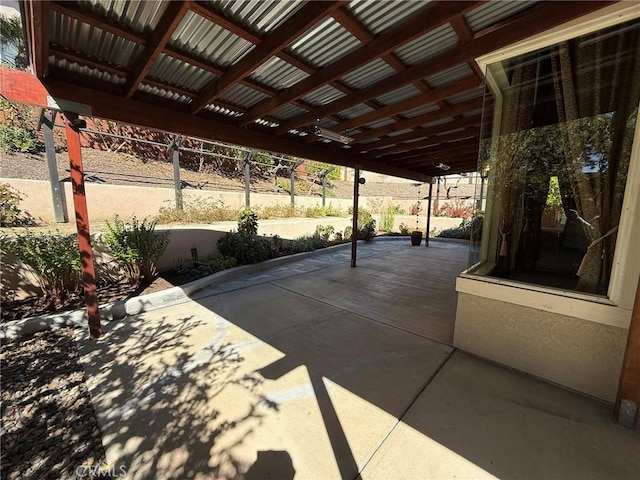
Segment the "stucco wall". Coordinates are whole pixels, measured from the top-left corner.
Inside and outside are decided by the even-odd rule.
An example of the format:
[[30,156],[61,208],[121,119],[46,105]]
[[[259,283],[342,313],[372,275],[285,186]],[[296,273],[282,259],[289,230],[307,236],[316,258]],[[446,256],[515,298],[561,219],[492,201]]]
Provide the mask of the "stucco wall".
[[627,329],[599,323],[463,293],[459,293],[453,346],[610,402],[615,401],[617,389],[628,333]]
[[[139,218],[156,216],[160,207],[173,207],[175,203],[174,189],[167,188],[109,185],[85,183],[88,210],[92,223],[112,219],[116,213],[125,219],[135,215]],[[49,182],[8,178],[0,178],[0,182],[9,184],[24,196],[19,207],[44,223],[53,223],[55,219]],[[243,191],[235,192],[199,190],[183,190],[185,204],[206,200],[215,201],[221,200],[228,208],[237,209],[243,208],[245,196]],[[289,205],[290,195],[267,194],[251,193],[251,206]],[[73,204],[71,184],[67,182],[62,182],[69,219],[73,220]],[[321,205],[322,201],[321,197],[311,197],[297,196],[295,200],[297,206],[309,207]],[[351,199],[326,198],[326,204],[341,208],[345,214],[352,203]],[[392,202],[392,197],[374,197],[385,205]],[[366,206],[368,197],[361,197],[361,204]]]

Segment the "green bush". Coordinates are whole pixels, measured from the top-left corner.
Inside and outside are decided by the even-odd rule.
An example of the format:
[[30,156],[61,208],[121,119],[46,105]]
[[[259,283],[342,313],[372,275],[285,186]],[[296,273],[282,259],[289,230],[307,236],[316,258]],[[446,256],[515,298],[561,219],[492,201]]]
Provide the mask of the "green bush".
[[44,143],[40,140],[34,127],[34,122],[31,109],[26,106],[12,103],[0,97],[0,107],[4,114],[5,120],[0,126],[0,150],[7,152],[38,153],[44,151]]
[[382,230],[388,233],[392,233],[396,214],[404,214],[405,212],[400,205],[390,205],[383,211],[381,219],[381,224]]
[[258,229],[258,216],[251,209],[247,207],[240,214],[238,224],[238,233],[245,233],[249,235],[257,235]]
[[463,219],[458,227],[443,230],[437,236],[442,238],[465,239],[469,240],[473,235],[473,240],[480,240],[482,235],[483,216],[479,214],[470,219]]
[[215,254],[202,261],[190,262],[178,266],[172,269],[172,272],[179,275],[188,275],[194,279],[195,279],[207,276],[223,270],[231,268],[237,265],[236,259],[220,254]]
[[79,291],[81,283],[81,260],[76,235],[63,235],[59,233],[35,234],[27,229],[24,233],[11,237],[0,235],[0,247],[4,251],[12,253],[35,272],[38,283],[42,290],[45,298],[55,301],[60,301],[70,293]]
[[316,234],[317,234],[321,237],[327,242],[331,241],[331,237],[335,234],[335,228],[331,225],[326,226],[326,227],[322,225],[317,225],[316,228]]
[[[358,211],[357,221],[358,231],[358,239],[364,240],[368,242],[372,241],[376,234],[376,222],[365,208],[359,208]],[[344,234],[345,239],[351,239],[351,231],[349,231],[349,235],[347,235],[347,230],[351,227],[347,227]],[[349,214],[353,214],[353,208],[349,207]]]
[[403,235],[410,235],[410,227],[407,225],[403,223],[402,222],[399,226],[400,234]]
[[149,284],[157,274],[156,263],[167,247],[168,241],[168,234],[157,234],[155,230],[156,222],[144,219],[140,222],[134,215],[130,223],[126,223],[116,215],[113,222],[106,221],[106,231],[104,237],[111,254],[123,269],[127,278],[130,283]]
[[[273,243],[269,239],[257,237],[258,225],[257,215],[248,208],[241,212],[238,222],[238,232],[229,232],[225,236],[218,240],[217,245],[219,252],[223,255],[234,258],[238,265],[258,263],[277,256],[279,253]],[[278,236],[275,242],[279,240]]]
[[5,227],[26,226],[35,225],[34,219],[27,213],[22,211],[19,204],[22,199],[19,192],[14,189],[8,184],[0,184],[0,227]]
[[328,240],[327,240],[316,231],[313,235],[304,235],[297,238],[293,241],[290,247],[291,253],[299,253],[317,250],[317,249],[326,248],[329,244]]

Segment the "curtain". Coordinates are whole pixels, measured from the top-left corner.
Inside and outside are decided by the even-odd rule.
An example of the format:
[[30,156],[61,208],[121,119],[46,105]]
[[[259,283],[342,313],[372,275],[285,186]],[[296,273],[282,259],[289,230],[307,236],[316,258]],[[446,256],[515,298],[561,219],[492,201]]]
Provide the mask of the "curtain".
[[564,158],[563,173],[569,178],[578,217],[589,245],[577,273],[579,278],[577,291],[606,294],[613,258],[632,143],[640,96],[640,29],[629,28],[614,36],[561,43],[552,49],[551,62],[561,143]]

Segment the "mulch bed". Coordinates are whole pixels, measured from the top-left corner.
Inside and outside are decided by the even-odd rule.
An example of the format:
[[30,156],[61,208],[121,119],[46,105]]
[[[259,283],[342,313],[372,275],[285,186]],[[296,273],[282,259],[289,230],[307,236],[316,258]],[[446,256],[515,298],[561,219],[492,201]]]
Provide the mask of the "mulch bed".
[[3,341],[0,356],[2,367],[2,425],[0,433],[0,445],[2,456],[0,471],[2,480],[19,479],[75,479],[77,471],[85,466],[104,464],[105,458],[101,434],[85,382],[84,371],[79,363],[73,328],[66,328],[41,332],[11,341]]
[[[81,292],[69,296],[61,302],[53,303],[40,297],[31,297],[21,300],[3,302],[0,318],[0,323],[4,323],[25,318],[81,309],[85,307],[85,302]],[[134,285],[125,282],[121,283],[98,286],[98,298],[99,304],[105,304],[121,300],[126,300],[133,297],[162,290],[186,283],[191,280],[190,277],[177,275],[169,273],[165,273],[155,279],[151,284],[146,286]]]

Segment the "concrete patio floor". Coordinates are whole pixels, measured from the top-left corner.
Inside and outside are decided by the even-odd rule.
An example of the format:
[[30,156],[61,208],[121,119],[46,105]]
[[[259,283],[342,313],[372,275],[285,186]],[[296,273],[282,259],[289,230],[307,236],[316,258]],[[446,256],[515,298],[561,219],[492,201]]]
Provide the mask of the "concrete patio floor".
[[640,436],[611,422],[610,406],[451,348],[455,310],[455,275],[466,267],[467,245],[450,242],[432,242],[431,247],[410,247],[407,239],[359,246],[358,269],[349,268],[349,248],[293,262],[207,288],[187,302],[108,323],[105,336],[96,341],[80,340],[80,351],[109,463],[125,469],[131,479],[266,479],[350,479],[504,478],[513,479],[631,479],[640,477]]

